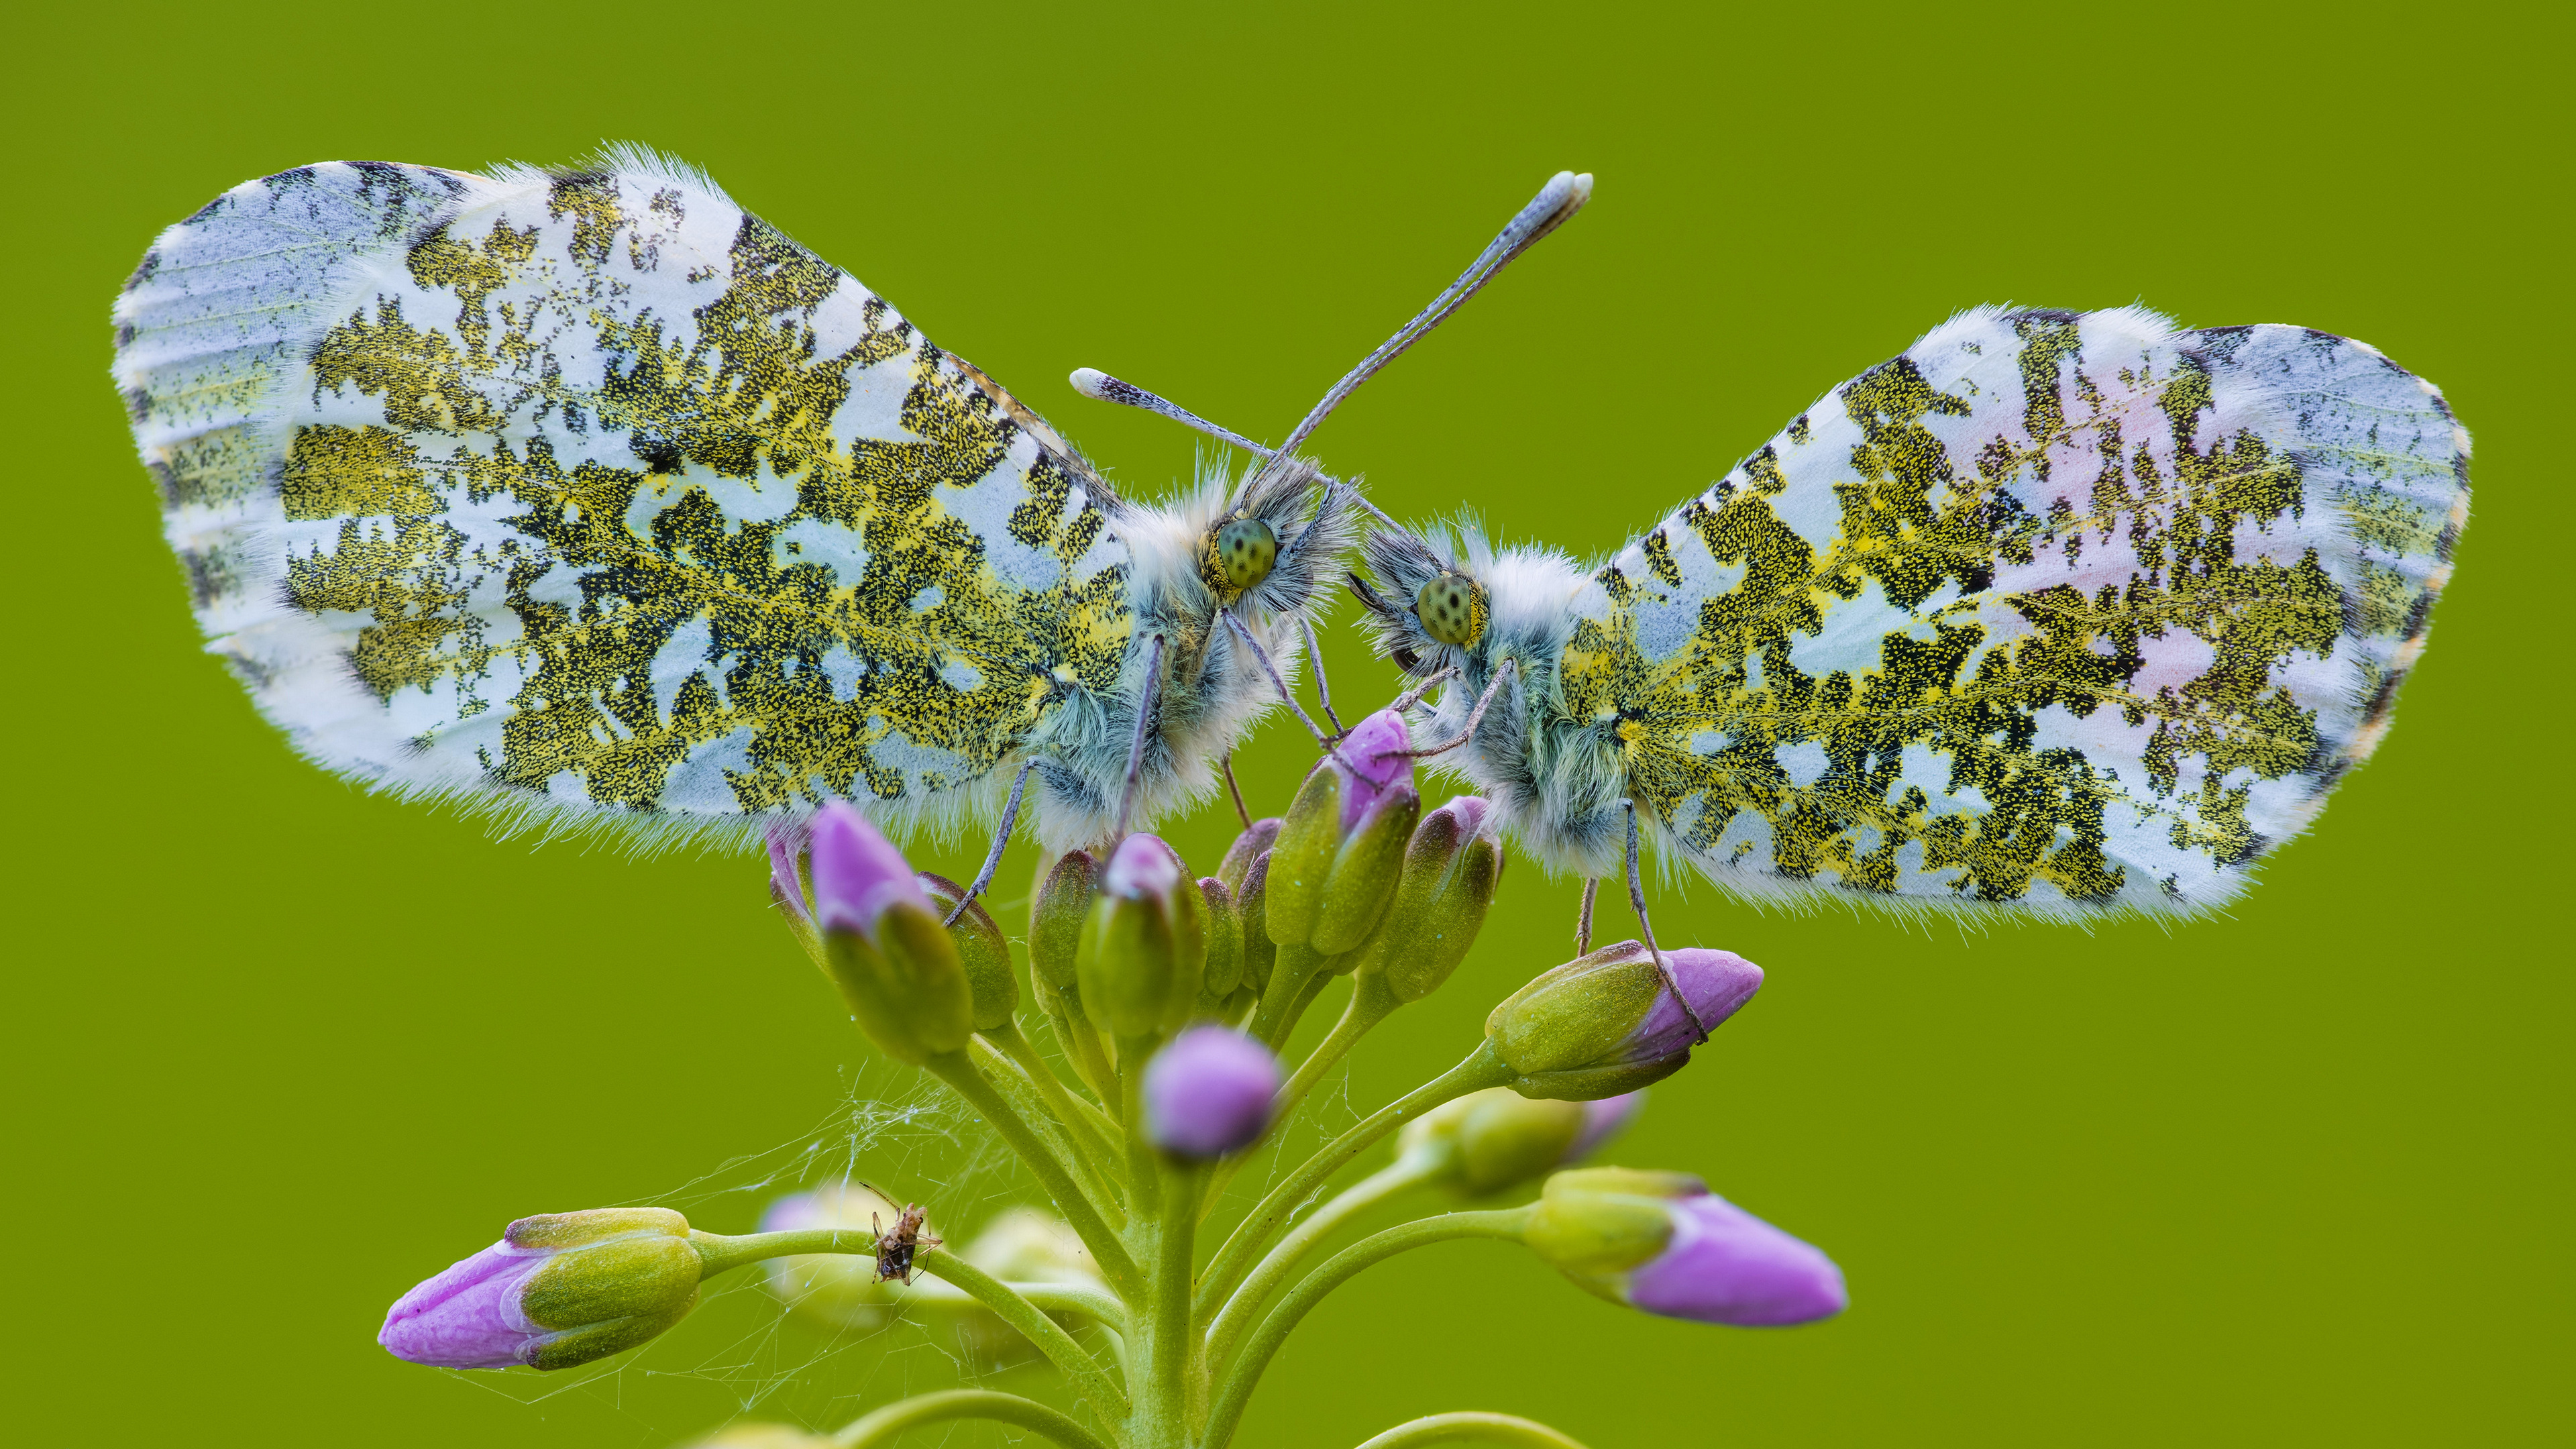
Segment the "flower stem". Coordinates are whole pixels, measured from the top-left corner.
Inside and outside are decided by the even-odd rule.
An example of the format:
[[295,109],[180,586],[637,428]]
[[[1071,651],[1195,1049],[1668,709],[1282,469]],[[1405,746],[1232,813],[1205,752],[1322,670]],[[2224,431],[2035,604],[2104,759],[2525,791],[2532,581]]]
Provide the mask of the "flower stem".
[[1210,1367],[1229,1358],[1234,1342],[1260,1308],[1313,1249],[1350,1218],[1384,1200],[1442,1174],[1450,1161],[1446,1152],[1425,1152],[1406,1156],[1337,1195],[1300,1222],[1260,1261],[1209,1324],[1205,1360]]
[[1213,1400],[1204,1443],[1207,1449],[1222,1449],[1229,1443],[1250,1394],[1272,1356],[1305,1315],[1330,1292],[1361,1271],[1400,1252],[1434,1243],[1473,1237],[1518,1240],[1533,1209],[1527,1206],[1508,1210],[1452,1213],[1405,1224],[1374,1234],[1333,1257],[1298,1284],[1261,1324],[1238,1361],[1228,1367]]
[[1466,1093],[1511,1082],[1518,1074],[1483,1042],[1476,1050],[1455,1067],[1352,1127],[1311,1157],[1257,1205],[1228,1238],[1202,1277],[1198,1300],[1199,1312],[1206,1313],[1229,1296],[1287,1216],[1358,1154],[1412,1117]]
[[1365,1442],[1357,1449],[1422,1449],[1427,1446],[1477,1440],[1524,1449],[1586,1449],[1580,1442],[1551,1427],[1526,1418],[1490,1412],[1453,1412],[1422,1417],[1391,1428]]
[[1179,1449],[1189,1441],[1194,1337],[1191,1331],[1191,1291],[1197,1196],[1194,1171],[1175,1166],[1164,1185],[1155,1256],[1148,1373],[1152,1388],[1139,1393],[1145,1404],[1137,1437],[1140,1444],[1162,1449]]
[[[1024,1335],[1099,1404],[1105,1414],[1125,1415],[1126,1399],[1095,1359],[1045,1314],[1050,1311],[1080,1312],[1116,1329],[1125,1326],[1126,1311],[1107,1295],[1070,1285],[1006,1284],[943,1249],[923,1246],[915,1255],[916,1267],[979,1302]],[[755,1262],[791,1256],[834,1254],[874,1257],[877,1249],[877,1233],[857,1228],[816,1228],[729,1236],[693,1231],[689,1240],[702,1256],[701,1279]]]
[[1078,1137],[1098,1170],[1114,1179],[1123,1179],[1123,1167],[1118,1160],[1124,1149],[1116,1125],[1099,1108],[1072,1095],[1015,1019],[994,1032],[985,1033],[1027,1073]]
[[1402,1005],[1382,975],[1374,972],[1355,978],[1351,997],[1344,1013],[1326,1039],[1316,1047],[1275,1099],[1272,1131],[1289,1118],[1320,1079],[1339,1063],[1363,1035]]
[[1076,1390],[1095,1403],[1105,1420],[1123,1418],[1129,1411],[1128,1399],[1098,1362],[1068,1334],[1025,1296],[944,1249],[922,1249],[915,1258],[921,1269],[976,1298],[1024,1335],[1075,1382]]
[[1305,945],[1280,945],[1251,1026],[1250,1034],[1276,1052],[1326,978],[1329,959]]
[[1070,1018],[1050,1018],[1069,1060],[1082,1080],[1092,1091],[1109,1114],[1121,1113],[1117,1073],[1097,1030],[1078,1012]]
[[983,1113],[1041,1182],[1100,1267],[1103,1276],[1123,1300],[1133,1303],[1142,1299],[1143,1279],[1118,1237],[1040,1137],[962,1051],[933,1055],[924,1065]]
[[1076,1132],[1058,1116],[1041,1088],[1029,1078],[1025,1069],[992,1042],[987,1034],[979,1034],[969,1042],[969,1049],[999,1091],[1016,1098],[1023,1114],[1047,1138],[1062,1164],[1075,1176],[1115,1230],[1125,1228],[1124,1174],[1105,1178],[1086,1152]]
[[1020,1396],[988,1390],[960,1389],[918,1395],[875,1410],[840,1430],[831,1441],[841,1449],[874,1449],[913,1427],[957,1419],[988,1419],[1015,1425],[1071,1449],[1110,1449],[1109,1443],[1062,1412]]

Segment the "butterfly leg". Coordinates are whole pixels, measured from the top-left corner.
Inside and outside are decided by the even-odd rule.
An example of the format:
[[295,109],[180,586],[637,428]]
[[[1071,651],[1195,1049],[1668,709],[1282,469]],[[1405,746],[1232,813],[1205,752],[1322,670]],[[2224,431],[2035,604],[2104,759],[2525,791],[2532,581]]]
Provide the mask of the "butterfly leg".
[[1456,666],[1445,666],[1419,682],[1416,686],[1397,697],[1387,708],[1400,714],[1412,708],[1433,688],[1458,675],[1459,671]]
[[1650,924],[1639,871],[1639,825],[1633,800],[1621,801],[1627,812],[1626,875],[1631,902],[1643,937],[1665,986],[1673,995],[1701,1042],[1705,1042],[1711,1034],[1681,989],[1670,965],[1661,952]]
[[1582,891],[1575,940],[1577,957],[1590,953],[1593,931],[1594,913],[1599,883],[1598,878],[1586,878]]
[[1422,758],[1440,754],[1459,747],[1473,738],[1488,708],[1506,681],[1516,673],[1517,661],[1506,656],[1473,708],[1462,731],[1455,737],[1438,745],[1410,751],[1411,756]]
[[1231,767],[1231,756],[1229,752],[1220,757],[1219,766],[1227,786],[1232,802],[1244,829],[1250,830],[1252,821]]
[[1013,831],[1022,802],[1026,779],[1039,762],[1032,757],[1018,771],[990,849],[976,877],[942,924],[954,926],[971,902],[988,888],[997,870]]
[[1314,737],[1321,748],[1356,773],[1357,767],[1339,753],[1336,738],[1327,735],[1306,712],[1285,684],[1284,680],[1270,658],[1244,624],[1230,612],[1220,611],[1219,615],[1232,628],[1267,674],[1280,698],[1287,704]]
[[1334,729],[1336,739],[1347,735],[1348,731],[1341,723],[1334,711],[1330,700],[1328,684],[1317,638],[1310,622],[1301,616],[1299,620],[1318,690],[1321,708]]
[[1164,636],[1157,634],[1153,637],[1148,660],[1148,676],[1143,694],[1139,701],[1137,719],[1124,779],[1113,839],[1122,842],[1129,833],[1129,823],[1140,780],[1144,754],[1161,688],[1161,668],[1164,652]]

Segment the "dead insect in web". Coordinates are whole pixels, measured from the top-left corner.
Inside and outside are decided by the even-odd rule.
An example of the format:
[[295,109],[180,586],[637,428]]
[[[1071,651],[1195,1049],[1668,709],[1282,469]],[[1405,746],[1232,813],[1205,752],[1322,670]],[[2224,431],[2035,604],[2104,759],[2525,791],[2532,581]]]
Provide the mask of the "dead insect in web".
[[[886,1229],[879,1215],[871,1212],[871,1224],[876,1236],[876,1281],[898,1280],[908,1286],[913,1272],[915,1254],[920,1247],[941,1247],[943,1239],[920,1235],[927,1213],[918,1203],[904,1206],[891,1233]],[[891,1204],[893,1198],[870,1186],[869,1190]]]

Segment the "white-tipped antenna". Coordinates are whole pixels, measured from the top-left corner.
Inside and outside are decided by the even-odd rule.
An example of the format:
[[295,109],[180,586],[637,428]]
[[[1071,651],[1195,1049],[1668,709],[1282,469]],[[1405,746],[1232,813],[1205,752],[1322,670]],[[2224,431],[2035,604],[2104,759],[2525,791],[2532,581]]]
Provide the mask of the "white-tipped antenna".
[[1508,263],[1566,221],[1587,202],[1593,187],[1592,175],[1561,172],[1554,176],[1447,289],[1339,381],[1297,426],[1276,452],[1291,455],[1350,393],[1439,324],[1447,315],[1481,288]]
[[1276,456],[1274,450],[1253,442],[1239,434],[1208,421],[1155,394],[1095,369],[1081,367],[1070,375],[1071,386],[1080,394],[1093,399],[1139,408],[1171,419],[1203,433],[1265,458]]

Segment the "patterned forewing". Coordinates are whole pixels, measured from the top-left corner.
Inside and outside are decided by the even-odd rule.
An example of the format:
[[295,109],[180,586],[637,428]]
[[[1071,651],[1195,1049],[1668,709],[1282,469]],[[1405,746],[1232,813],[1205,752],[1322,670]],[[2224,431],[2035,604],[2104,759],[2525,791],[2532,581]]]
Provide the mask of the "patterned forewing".
[[896,819],[953,807],[983,784],[1056,698],[1113,684],[1130,625],[1117,551],[1102,535],[1114,500],[1036,418],[857,283],[693,178],[664,168],[487,177],[352,162],[306,168],[239,187],[162,237],[119,301],[119,373],[207,634],[300,747],[323,764],[402,793],[465,793],[502,807],[694,830],[841,795],[876,800]]
[[1568,713],[1611,732],[1631,790],[1684,853],[1721,884],[1754,896],[1833,888],[1901,905],[1996,905],[2053,915],[2104,908],[2186,912],[2230,898],[2259,854],[2310,821],[2330,788],[2383,734],[2397,686],[2416,658],[2466,510],[2468,441],[2435,390],[2360,343],[2279,325],[2180,333],[2154,314],[2128,309],[2094,314],[1971,312],[1842,387],[1600,571],[1584,595],[1562,675]]

